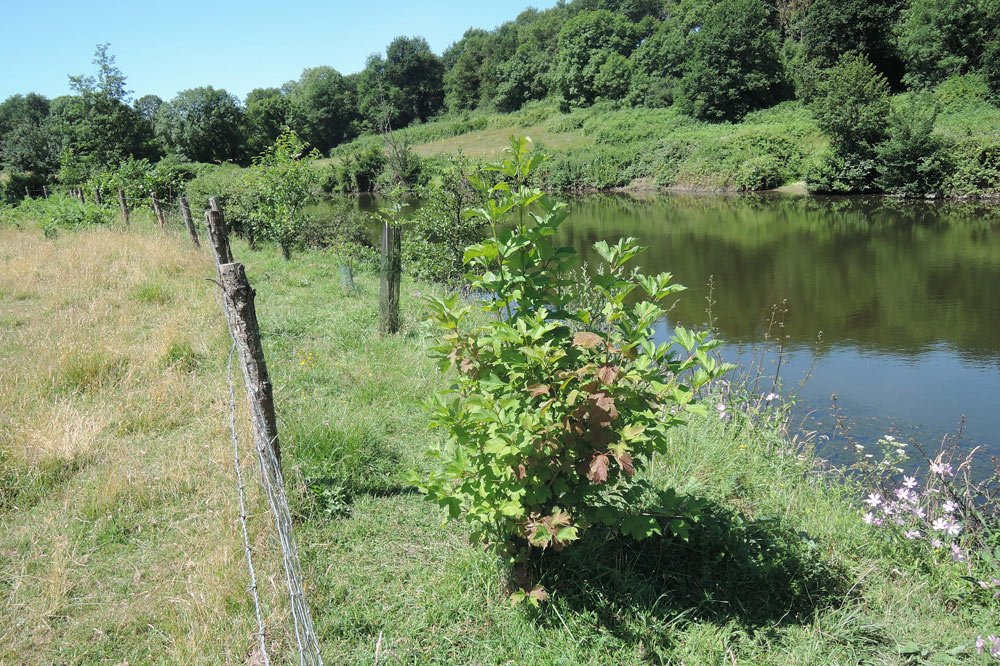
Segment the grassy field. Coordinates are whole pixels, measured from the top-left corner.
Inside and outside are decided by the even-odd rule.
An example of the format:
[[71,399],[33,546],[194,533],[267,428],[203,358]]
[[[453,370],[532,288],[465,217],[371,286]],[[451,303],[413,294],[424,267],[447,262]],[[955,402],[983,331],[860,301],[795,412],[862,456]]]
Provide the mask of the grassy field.
[[[379,664],[857,664],[988,663],[971,649],[976,634],[994,631],[989,618],[956,603],[960,593],[922,555],[881,540],[863,525],[846,487],[789,451],[787,440],[771,429],[734,428],[715,418],[700,419],[677,433],[649,473],[655,484],[705,499],[717,520],[704,521],[687,542],[668,538],[633,544],[598,532],[538,564],[552,600],[538,610],[510,607],[505,594],[506,572],[468,541],[463,530],[397,480],[402,470],[427,464],[421,453],[430,440],[421,401],[443,381],[424,352],[430,343],[418,296],[434,288],[404,281],[402,333],[389,339],[377,336],[377,280],[361,269],[356,292],[340,287],[337,257],[321,252],[302,252],[286,263],[275,248],[252,253],[239,241],[233,248],[253,281],[272,376],[300,549],[319,639],[328,664],[373,664],[381,635]],[[0,664],[259,664],[237,515],[225,372],[229,346],[207,250],[193,251],[180,233],[162,235],[141,224],[129,232],[95,229],[44,239],[37,229],[0,229],[0,472]],[[274,663],[293,663],[280,571],[262,499],[251,495],[251,523]],[[246,456],[246,479],[257,478]]]

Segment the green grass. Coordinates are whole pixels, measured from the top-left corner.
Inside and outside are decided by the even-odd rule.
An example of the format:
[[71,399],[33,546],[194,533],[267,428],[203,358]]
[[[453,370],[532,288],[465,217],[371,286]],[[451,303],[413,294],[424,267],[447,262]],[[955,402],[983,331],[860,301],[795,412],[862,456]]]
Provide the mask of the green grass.
[[[257,291],[257,309],[272,377],[306,588],[327,664],[373,664],[379,636],[381,664],[858,664],[989,663],[970,649],[976,634],[996,632],[989,617],[959,602],[958,588],[920,555],[883,541],[861,523],[848,486],[791,453],[786,439],[773,428],[740,428],[709,417],[677,431],[648,474],[655,486],[706,499],[713,519],[701,522],[687,542],[668,537],[636,544],[596,532],[561,553],[548,553],[534,564],[552,599],[538,610],[510,606],[505,592],[508,572],[468,541],[466,531],[399,481],[399,472],[432,464],[421,454],[432,440],[422,402],[445,381],[425,353],[431,343],[419,297],[437,288],[404,280],[402,332],[389,338],[377,336],[377,279],[362,270],[353,293],[339,287],[337,256],[310,250],[284,262],[275,247],[252,253],[239,241],[233,246]],[[226,416],[225,361],[229,346],[210,282],[214,271],[206,251],[191,251],[183,235],[80,231],[45,242],[38,231],[1,230],[0,306],[23,324],[0,337],[0,364],[13,370],[0,387],[0,409],[10,421],[0,436],[0,664],[68,663],[244,664],[253,647],[253,623],[238,529]],[[251,518],[270,645],[282,653],[271,663],[294,663],[281,576],[262,500],[252,493]],[[135,298],[155,278],[167,300]],[[911,642],[929,653],[925,659],[909,656]],[[54,377],[73,390],[50,391]]]

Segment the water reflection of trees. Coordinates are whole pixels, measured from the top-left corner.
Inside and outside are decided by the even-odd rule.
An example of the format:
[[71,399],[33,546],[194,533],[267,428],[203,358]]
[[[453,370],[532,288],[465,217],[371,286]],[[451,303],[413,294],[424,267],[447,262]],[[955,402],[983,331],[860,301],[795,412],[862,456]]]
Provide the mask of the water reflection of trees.
[[[712,274],[715,284],[713,315],[723,336],[739,340],[758,340],[771,307],[787,297],[790,310],[784,330],[792,342],[810,343],[820,330],[827,341],[913,354],[941,341],[953,345],[965,355],[980,359],[996,355],[1000,344],[1000,300],[992,286],[1000,283],[1000,218],[985,204],[973,202],[913,202],[882,198],[821,198],[766,195],[746,196],[679,196],[638,198],[607,195],[575,199],[570,223],[563,226],[563,241],[587,249],[597,240],[632,235],[651,247],[641,259],[644,270],[668,270],[691,288],[674,309],[674,318],[689,323],[704,322],[708,280]],[[588,250],[584,255],[591,263],[597,258]]]

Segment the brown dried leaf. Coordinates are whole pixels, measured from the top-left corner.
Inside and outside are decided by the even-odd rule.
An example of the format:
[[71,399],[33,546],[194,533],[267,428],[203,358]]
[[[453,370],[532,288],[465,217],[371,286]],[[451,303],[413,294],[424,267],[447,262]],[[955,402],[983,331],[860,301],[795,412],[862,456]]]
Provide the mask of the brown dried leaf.
[[547,600],[547,594],[542,586],[535,586],[534,588],[527,592],[527,597],[534,599],[539,602],[543,602]]
[[595,374],[601,383],[608,386],[614,383],[620,375],[620,370],[619,366],[611,364],[605,364],[598,367]]
[[527,477],[527,472],[525,467],[523,464],[519,464],[514,470],[514,475],[517,480],[522,480]]
[[526,389],[529,393],[532,398],[537,397],[541,395],[550,395],[550,385],[537,384],[532,386],[531,386]]
[[590,463],[587,478],[595,484],[602,484],[607,481],[608,473],[608,456],[605,454],[595,454]]
[[635,470],[633,460],[629,453],[625,452],[618,456],[617,460],[623,471],[631,478],[634,474]]
[[584,331],[582,332],[578,332],[574,335],[573,344],[575,346],[590,349],[595,347],[604,342],[602,337],[594,333]]

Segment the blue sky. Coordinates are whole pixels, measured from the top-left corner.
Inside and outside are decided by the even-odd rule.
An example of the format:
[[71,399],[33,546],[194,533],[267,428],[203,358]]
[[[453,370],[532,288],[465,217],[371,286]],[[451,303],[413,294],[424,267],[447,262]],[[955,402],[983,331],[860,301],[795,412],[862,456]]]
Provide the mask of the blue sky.
[[425,3],[394,0],[284,2],[181,0],[170,2],[101,1],[93,2],[42,2],[16,2],[3,9],[4,35],[0,42],[0,100],[16,93],[36,92],[52,97],[68,93],[67,74],[93,73],[93,55],[95,44],[107,42],[136,97],[150,92],[168,100],[179,90],[206,85],[224,88],[242,99],[252,88],[276,86],[298,77],[306,66],[330,65],[345,74],[360,70],[369,54],[382,51],[396,35],[425,36],[434,52],[440,53],[470,27],[492,28],[514,17],[529,5],[542,9],[554,6],[555,0],[433,0]]

